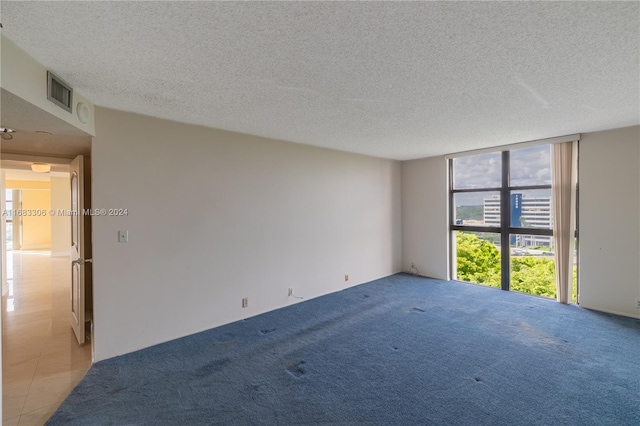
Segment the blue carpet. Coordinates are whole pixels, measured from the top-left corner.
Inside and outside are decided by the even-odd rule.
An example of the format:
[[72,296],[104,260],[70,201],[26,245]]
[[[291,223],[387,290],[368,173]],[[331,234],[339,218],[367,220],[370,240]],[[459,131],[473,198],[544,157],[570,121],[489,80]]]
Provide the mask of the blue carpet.
[[640,425],[640,321],[563,305],[549,300],[472,285],[400,274],[95,364],[49,421],[49,425],[147,424],[152,425],[424,425]]

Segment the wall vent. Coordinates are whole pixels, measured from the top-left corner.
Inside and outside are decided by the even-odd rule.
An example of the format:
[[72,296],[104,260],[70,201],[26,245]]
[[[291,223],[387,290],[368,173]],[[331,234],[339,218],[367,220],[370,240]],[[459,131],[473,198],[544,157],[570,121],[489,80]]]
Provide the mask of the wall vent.
[[57,76],[51,72],[47,70],[47,98],[55,104],[69,112],[72,113],[73,97],[73,90],[70,86]]

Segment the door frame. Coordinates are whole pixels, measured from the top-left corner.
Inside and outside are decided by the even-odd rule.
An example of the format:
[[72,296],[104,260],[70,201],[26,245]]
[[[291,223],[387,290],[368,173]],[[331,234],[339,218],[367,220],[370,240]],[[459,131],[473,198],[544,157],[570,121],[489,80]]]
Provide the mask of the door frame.
[[[74,158],[64,157],[53,157],[44,155],[15,153],[2,153],[0,159],[2,162],[7,161],[21,163],[25,165],[37,162],[48,163],[52,165],[63,165],[69,167]],[[7,257],[5,232],[6,226],[4,216],[0,224],[2,236],[1,263],[1,288],[2,297],[8,290],[8,285],[6,273],[6,267]],[[84,155],[83,183],[85,200],[90,200],[85,203],[85,208],[90,208],[91,190],[91,156]],[[91,221],[91,216],[83,216],[85,224],[85,231],[89,236],[88,242],[85,242],[85,254],[88,258],[92,258]],[[4,191],[6,187],[5,180],[4,165],[0,175],[0,201],[4,207]],[[91,326],[91,343],[92,363],[94,359],[94,345],[93,326]],[[90,265],[87,269],[89,277],[89,286],[92,286],[92,268]],[[89,298],[92,299],[92,290],[88,290]],[[71,188],[69,188],[69,193],[71,192]],[[0,317],[0,325],[2,324]]]

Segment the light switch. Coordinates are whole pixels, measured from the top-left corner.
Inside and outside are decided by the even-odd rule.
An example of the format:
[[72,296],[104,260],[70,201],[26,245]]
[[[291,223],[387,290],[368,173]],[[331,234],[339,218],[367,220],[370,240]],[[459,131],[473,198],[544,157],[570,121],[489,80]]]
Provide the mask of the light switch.
[[129,242],[128,241],[128,231],[126,230],[122,230],[118,231],[118,242],[123,243]]

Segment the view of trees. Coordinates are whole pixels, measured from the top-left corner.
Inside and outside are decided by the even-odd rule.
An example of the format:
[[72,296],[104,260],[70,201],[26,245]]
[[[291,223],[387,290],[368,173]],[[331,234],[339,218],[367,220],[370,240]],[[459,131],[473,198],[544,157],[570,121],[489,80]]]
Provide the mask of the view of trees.
[[[459,231],[456,238],[457,264],[457,274],[459,280],[500,288],[500,252],[491,242],[480,239],[477,235]],[[555,275],[555,261],[550,258],[527,256],[513,256],[511,260],[511,290],[552,298],[556,298]],[[573,290],[573,300],[576,301],[576,267],[574,265],[573,278],[574,283]]]
[[501,277],[500,270],[500,253],[493,243],[479,239],[475,234],[459,232],[456,238],[457,262],[457,275],[459,280],[481,284],[490,286],[500,288]]
[[484,214],[484,207],[481,205],[476,205],[472,206],[456,206],[456,218],[463,220],[483,220]]
[[521,257],[512,257],[511,262],[512,268],[511,289],[517,291],[552,298],[556,298],[555,271],[555,260],[548,258],[542,258],[527,256]]

